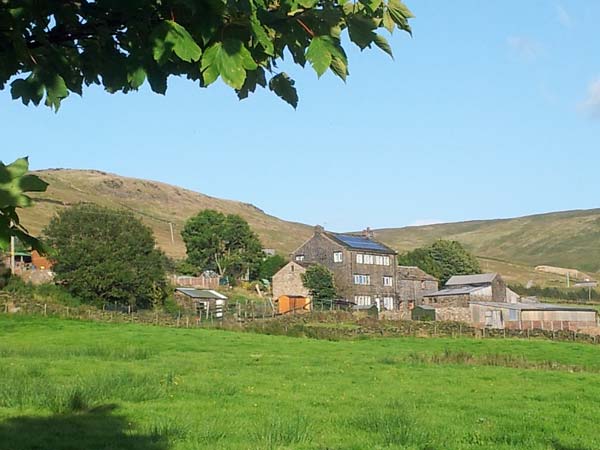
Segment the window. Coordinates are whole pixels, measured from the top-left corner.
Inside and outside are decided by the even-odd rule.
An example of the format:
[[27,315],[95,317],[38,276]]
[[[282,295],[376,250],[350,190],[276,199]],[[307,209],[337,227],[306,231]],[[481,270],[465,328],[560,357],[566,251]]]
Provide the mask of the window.
[[334,263],[339,263],[343,262],[343,253],[341,252],[335,252],[334,251],[333,256]]
[[370,306],[371,304],[371,297],[369,296],[355,296],[354,299],[356,304],[360,306]]
[[389,310],[393,310],[394,308],[394,298],[392,297],[383,297],[383,303],[384,309]]
[[303,261],[304,261],[304,255],[296,255],[295,260],[300,262]]
[[374,264],[374,256],[372,255],[365,255],[367,254],[363,255],[363,263],[366,264]]
[[354,284],[357,285],[370,285],[370,275],[355,274],[354,277]]
[[509,312],[509,320],[512,321],[517,321],[518,319],[518,311],[514,309],[510,309]]
[[364,263],[363,262],[363,256],[365,255],[361,254],[357,254],[356,257],[356,262],[360,264]]
[[388,266],[390,265],[390,257],[388,256],[384,256],[383,259],[383,265]]
[[378,265],[383,265],[383,256],[379,255],[376,255],[375,258],[375,264]]
[[392,286],[393,284],[393,277],[389,276],[384,276],[383,279],[383,285],[386,286]]

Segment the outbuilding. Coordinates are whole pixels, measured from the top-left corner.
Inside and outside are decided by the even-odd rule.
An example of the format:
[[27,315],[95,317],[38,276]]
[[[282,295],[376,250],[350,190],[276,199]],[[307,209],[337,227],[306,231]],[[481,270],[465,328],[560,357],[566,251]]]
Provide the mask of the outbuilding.
[[175,288],[175,298],[178,304],[183,308],[194,312],[199,316],[211,316],[219,318],[223,317],[228,298],[224,295],[214,290],[201,290],[193,288],[181,287]]
[[560,330],[574,330],[597,326],[597,311],[592,308],[566,306],[542,303],[521,303],[487,302],[474,301],[469,303],[473,325],[487,328],[502,329],[531,329]]

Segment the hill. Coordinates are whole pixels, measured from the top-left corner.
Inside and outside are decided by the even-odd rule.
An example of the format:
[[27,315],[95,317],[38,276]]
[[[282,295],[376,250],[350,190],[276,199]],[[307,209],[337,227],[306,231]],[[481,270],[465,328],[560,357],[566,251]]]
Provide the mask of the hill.
[[600,209],[591,209],[541,214],[511,219],[485,220],[390,229],[377,230],[376,236],[387,244],[401,251],[405,251],[428,244],[437,239],[453,239],[462,243],[477,256],[492,260],[522,264],[527,266],[548,265],[572,268],[588,272],[600,272]]
[[[46,193],[31,196],[37,201],[33,207],[21,210],[20,214],[23,224],[37,235],[60,209],[81,202],[89,202],[113,208],[130,210],[153,230],[159,245],[169,256],[182,259],[185,255],[185,247],[180,234],[186,220],[203,209],[213,209],[226,213],[238,214],[248,221],[252,228],[258,234],[265,248],[274,248],[284,255],[290,252],[311,235],[312,228],[302,224],[285,221],[269,215],[253,205],[234,201],[216,198],[159,182],[124,177],[95,170],[78,170],[54,169],[35,172],[50,185]],[[172,240],[170,222],[173,226]]]

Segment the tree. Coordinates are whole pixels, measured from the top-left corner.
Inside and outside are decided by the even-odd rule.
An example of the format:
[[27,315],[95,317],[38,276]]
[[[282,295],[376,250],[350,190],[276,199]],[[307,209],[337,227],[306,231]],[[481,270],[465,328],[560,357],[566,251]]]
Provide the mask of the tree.
[[408,265],[416,266],[428,273],[434,276],[444,285],[452,275],[466,275],[480,273],[481,269],[479,263],[475,257],[471,254],[457,241],[439,240],[426,247],[416,249],[399,256],[398,261],[400,265]]
[[287,260],[281,255],[275,254],[276,255],[268,256],[262,260],[258,269],[258,273],[257,278],[261,280],[265,279],[270,280],[273,276],[276,273],[284,266],[287,264]]
[[226,215],[214,210],[206,209],[187,221],[181,234],[187,249],[188,261],[200,270],[210,269],[217,271],[222,276],[228,276],[235,280],[250,272],[255,272],[263,256],[261,243],[246,221],[238,215],[231,214]]
[[41,251],[42,247],[41,243],[29,234],[26,228],[21,224],[17,213],[17,209],[31,206],[33,202],[31,198],[26,194],[30,192],[43,192],[47,189],[48,184],[35,175],[27,173],[29,169],[28,158],[20,158],[10,164],[6,165],[0,161],[0,250],[7,250],[10,244],[11,237],[17,238],[22,243],[26,246]]
[[336,289],[332,272],[324,266],[319,264],[315,264],[308,267],[301,277],[304,287],[308,289],[314,303],[321,303],[325,300],[334,300],[337,296],[337,289]]
[[117,302],[122,305],[129,305],[145,308],[157,305],[163,301],[166,295],[165,256],[155,248],[156,244],[151,230],[143,224],[129,212],[113,210],[90,204],[80,204],[61,211],[58,216],[52,219],[43,233],[50,248],[50,256],[54,263],[53,269],[56,275],[56,280],[61,283],[75,296],[89,303]]
[[268,88],[295,108],[298,101],[294,81],[276,66],[288,51],[296,65],[304,66],[308,61],[319,77],[328,69],[343,80],[348,74],[348,61],[342,42],[346,33],[350,40],[362,50],[376,46],[391,56],[392,50],[386,39],[378,31],[384,27],[391,34],[395,28],[411,33],[408,21],[414,16],[400,0],[249,0],[227,1],[187,0],[94,0],[35,1],[3,0],[0,4],[0,89],[10,82],[12,98],[37,105],[45,98],[45,104],[57,110],[70,91],[82,95],[83,86],[101,85],[110,93],[135,91],[147,80],[153,92],[165,94],[169,75],[184,76],[205,88],[220,78],[235,90],[240,98],[245,98],[259,86]]

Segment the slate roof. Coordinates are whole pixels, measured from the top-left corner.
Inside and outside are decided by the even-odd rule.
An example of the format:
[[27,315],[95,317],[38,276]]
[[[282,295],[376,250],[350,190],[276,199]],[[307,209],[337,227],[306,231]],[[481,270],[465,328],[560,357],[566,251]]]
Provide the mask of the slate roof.
[[343,234],[328,232],[326,232],[326,235],[347,248],[354,250],[363,250],[375,253],[396,254],[396,251],[373,239],[364,236],[348,234]]
[[424,297],[438,297],[458,295],[463,295],[472,293],[482,289],[482,286],[458,286],[456,287],[452,287],[444,288],[438,291],[428,294],[424,295]]
[[411,280],[426,281],[424,280],[433,281],[438,281],[436,278],[419,268],[415,266],[397,266],[397,277],[402,280]]
[[515,303],[493,302],[488,302],[472,301],[470,304],[492,307],[516,310],[525,311],[577,311],[596,312],[595,308],[575,307],[543,303]]
[[226,300],[227,297],[213,290],[201,290],[193,288],[184,288],[180,287],[175,289],[176,291],[181,293],[189,297],[196,299],[222,299]]
[[488,273],[486,274],[464,275],[454,276],[449,279],[445,286],[471,285],[482,284],[487,284],[492,282],[498,275],[495,273]]

